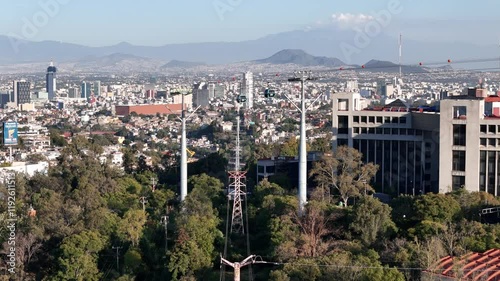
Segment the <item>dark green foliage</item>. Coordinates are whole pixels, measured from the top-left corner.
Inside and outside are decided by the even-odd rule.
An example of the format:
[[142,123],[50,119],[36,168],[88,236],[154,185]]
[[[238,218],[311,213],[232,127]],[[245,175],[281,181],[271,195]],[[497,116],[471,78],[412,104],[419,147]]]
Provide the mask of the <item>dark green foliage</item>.
[[[16,177],[16,211],[19,215],[18,228],[19,280],[219,280],[219,256],[224,250],[226,219],[228,204],[224,189],[227,185],[228,162],[223,153],[213,153],[189,166],[188,195],[183,203],[179,202],[179,171],[177,155],[170,153],[163,156],[145,152],[157,165],[146,165],[146,159],[138,157],[141,143],[135,148],[124,150],[124,172],[97,161],[105,145],[114,141],[112,136],[95,136],[90,139],[76,136],[70,144],[65,144],[57,164],[51,168],[48,175],[36,175],[28,180],[21,176]],[[485,193],[471,193],[461,190],[448,194],[432,194],[395,197],[389,206],[363,192],[372,189],[359,178],[351,176],[364,169],[359,163],[359,156],[346,151],[322,163],[336,167],[340,163],[350,164],[344,178],[328,178],[330,169],[324,170],[324,185],[310,191],[304,215],[298,216],[296,190],[290,186],[289,177],[279,174],[255,185],[249,180],[248,210],[250,230],[250,250],[264,260],[277,263],[253,265],[254,280],[326,280],[420,280],[422,268],[428,268],[445,255],[459,256],[471,251],[482,251],[500,247],[500,225],[486,223],[478,214],[482,208],[500,206],[500,200]],[[282,145],[245,146],[246,153],[255,152],[250,159],[248,178],[255,176],[255,158],[276,156],[280,150],[288,154],[296,150],[297,139],[292,139]],[[245,259],[247,252],[244,238],[234,234],[229,237],[228,258],[234,261]],[[342,189],[338,184],[344,184],[353,193],[343,197],[356,198],[351,207],[338,206]],[[311,149],[325,151],[329,142],[327,137],[311,143]],[[0,201],[0,225],[5,225],[6,201]],[[0,226],[0,240],[5,246],[6,229]],[[36,216],[28,217],[27,211],[30,205],[36,210]],[[118,269],[114,247],[120,247]],[[242,270],[242,280],[246,280],[248,271]],[[375,166],[369,166],[369,174],[375,171]],[[0,186],[0,192],[6,194],[5,186]],[[155,189],[150,186],[153,178],[156,184]],[[144,208],[140,201],[142,197],[146,200]],[[61,132],[52,130],[55,137]],[[128,135],[125,129],[118,134]],[[397,268],[416,268],[403,270]]]
[[359,238],[365,245],[369,246],[375,243],[376,241],[385,237],[390,238],[397,231],[394,223],[391,219],[391,209],[388,205],[381,202],[377,199],[370,196],[364,196],[353,208],[350,216],[352,221],[351,225],[351,229],[357,234]]
[[51,144],[55,146],[62,147],[67,145],[67,142],[63,136],[61,131],[55,129],[51,129],[49,130],[50,136],[50,140]]

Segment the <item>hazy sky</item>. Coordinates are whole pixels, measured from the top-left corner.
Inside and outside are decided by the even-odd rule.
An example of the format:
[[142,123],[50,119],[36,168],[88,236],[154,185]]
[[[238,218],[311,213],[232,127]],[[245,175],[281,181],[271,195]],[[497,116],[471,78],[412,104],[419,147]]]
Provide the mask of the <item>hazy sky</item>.
[[500,21],[497,16],[500,9],[500,1],[496,0],[473,1],[469,0],[356,0],[343,1],[321,0],[191,0],[176,1],[170,0],[38,0],[22,0],[10,1],[4,0],[1,5],[0,34],[16,36],[35,41],[53,40],[95,46],[111,45],[124,41],[137,45],[160,45],[174,43],[218,41],[239,41],[253,39],[280,32],[329,25],[337,25],[349,28],[372,20],[375,12],[388,10],[388,6],[392,1],[400,5],[400,12],[393,14],[389,25],[384,27],[384,32],[395,34],[401,32],[407,37],[417,39],[450,40],[474,42],[480,41],[486,44],[498,43],[500,38]]

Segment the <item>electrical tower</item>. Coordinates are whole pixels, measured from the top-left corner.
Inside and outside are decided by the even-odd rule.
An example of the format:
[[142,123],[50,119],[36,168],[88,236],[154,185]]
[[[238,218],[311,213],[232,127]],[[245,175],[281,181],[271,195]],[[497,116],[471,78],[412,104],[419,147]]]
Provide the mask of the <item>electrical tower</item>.
[[[247,254],[250,255],[250,251],[247,206],[243,206],[247,196],[245,180],[246,180],[246,171],[241,170],[242,165],[241,163],[240,128],[241,123],[240,114],[241,103],[247,102],[241,99],[242,95],[239,94],[236,105],[236,111],[237,115],[236,120],[236,139],[234,155],[234,159],[230,162],[233,166],[233,170],[228,172],[229,176],[228,195],[228,214],[226,228],[226,238],[224,252],[223,256],[220,258],[227,258],[227,252],[229,237],[229,223],[231,224],[230,231],[231,234],[244,235],[246,238]],[[221,280],[225,280],[225,265],[229,265],[221,262]],[[250,265],[248,270],[249,280],[253,280],[253,275],[251,265]],[[233,201],[231,219],[229,222],[229,208],[231,199]]]
[[245,229],[243,219],[242,198],[246,197],[246,193],[242,190],[246,190],[246,186],[244,182],[246,175],[246,171],[241,171],[240,156],[241,147],[240,146],[240,121],[239,110],[237,110],[238,114],[236,118],[237,125],[236,128],[236,145],[235,149],[234,170],[229,172],[229,178],[230,182],[229,187],[229,197],[233,200],[233,204],[231,224],[231,233],[238,233],[245,234]]

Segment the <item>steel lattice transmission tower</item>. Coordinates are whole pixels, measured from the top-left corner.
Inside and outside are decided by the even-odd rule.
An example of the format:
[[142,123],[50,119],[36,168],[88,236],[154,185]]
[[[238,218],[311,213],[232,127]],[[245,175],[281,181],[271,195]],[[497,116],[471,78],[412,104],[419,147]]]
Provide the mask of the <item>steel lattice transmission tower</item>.
[[233,199],[232,217],[231,224],[231,233],[239,233],[244,234],[245,230],[243,218],[243,214],[242,201],[246,196],[246,185],[244,181],[246,177],[246,171],[241,171],[240,154],[241,150],[240,141],[240,126],[239,105],[237,105],[236,130],[236,144],[235,148],[234,169],[233,171],[229,171],[229,178],[230,182],[229,187],[229,197]]

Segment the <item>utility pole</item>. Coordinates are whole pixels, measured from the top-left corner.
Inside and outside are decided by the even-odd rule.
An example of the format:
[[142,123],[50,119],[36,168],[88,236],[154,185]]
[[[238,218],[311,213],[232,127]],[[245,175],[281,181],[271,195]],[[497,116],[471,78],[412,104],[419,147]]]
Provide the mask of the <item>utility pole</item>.
[[167,215],[161,217],[161,222],[162,222],[164,226],[165,238],[165,254],[167,254],[168,250],[168,223],[169,221],[168,212]]
[[155,191],[156,187],[156,179],[152,177],[151,179],[152,191],[153,193]]
[[171,93],[172,94],[182,94],[182,108],[181,117],[177,118],[181,121],[182,126],[181,143],[181,170],[180,191],[181,195],[179,200],[184,201],[187,194],[187,154],[186,125],[186,120],[190,118],[200,107],[199,105],[190,115],[186,117],[186,112],[184,99],[185,95],[189,94],[189,90],[184,89],[180,89]]
[[251,264],[254,263],[255,263],[255,255],[252,255],[248,257],[241,262],[231,262],[221,257],[221,263],[225,265],[229,265],[229,266],[233,267],[234,271],[234,281],[240,281],[240,278],[241,268]]
[[[300,129],[299,158],[299,189],[298,193],[299,205],[299,216],[303,216],[305,205],[307,202],[307,162],[306,139],[306,113],[307,109],[305,103],[305,96],[304,81],[317,80],[311,77],[311,72],[300,71],[295,73],[295,77],[287,80],[290,82],[301,82],[301,104],[300,109],[292,102],[301,114]],[[321,95],[319,95],[313,103],[318,100]]]
[[122,250],[122,247],[120,246],[113,246],[112,249],[115,250],[116,250],[116,262],[117,270],[119,273],[119,252],[121,248]]
[[185,106],[184,100],[185,94],[185,92],[182,93],[182,107],[181,120],[182,124],[181,147],[181,201],[185,201],[184,200],[187,195],[187,153],[186,148],[187,150],[186,129]]
[[221,264],[224,265],[228,265],[234,268],[234,281],[240,281],[241,272],[241,268],[242,268],[248,265],[255,264],[268,264],[279,265],[279,263],[262,261],[264,260],[259,256],[254,255],[250,255],[242,261],[240,262],[231,262],[225,259],[221,256]]
[[143,197],[140,197],[140,203],[142,203],[143,211],[145,211],[145,205],[147,202],[147,201],[145,196],[141,196]]

